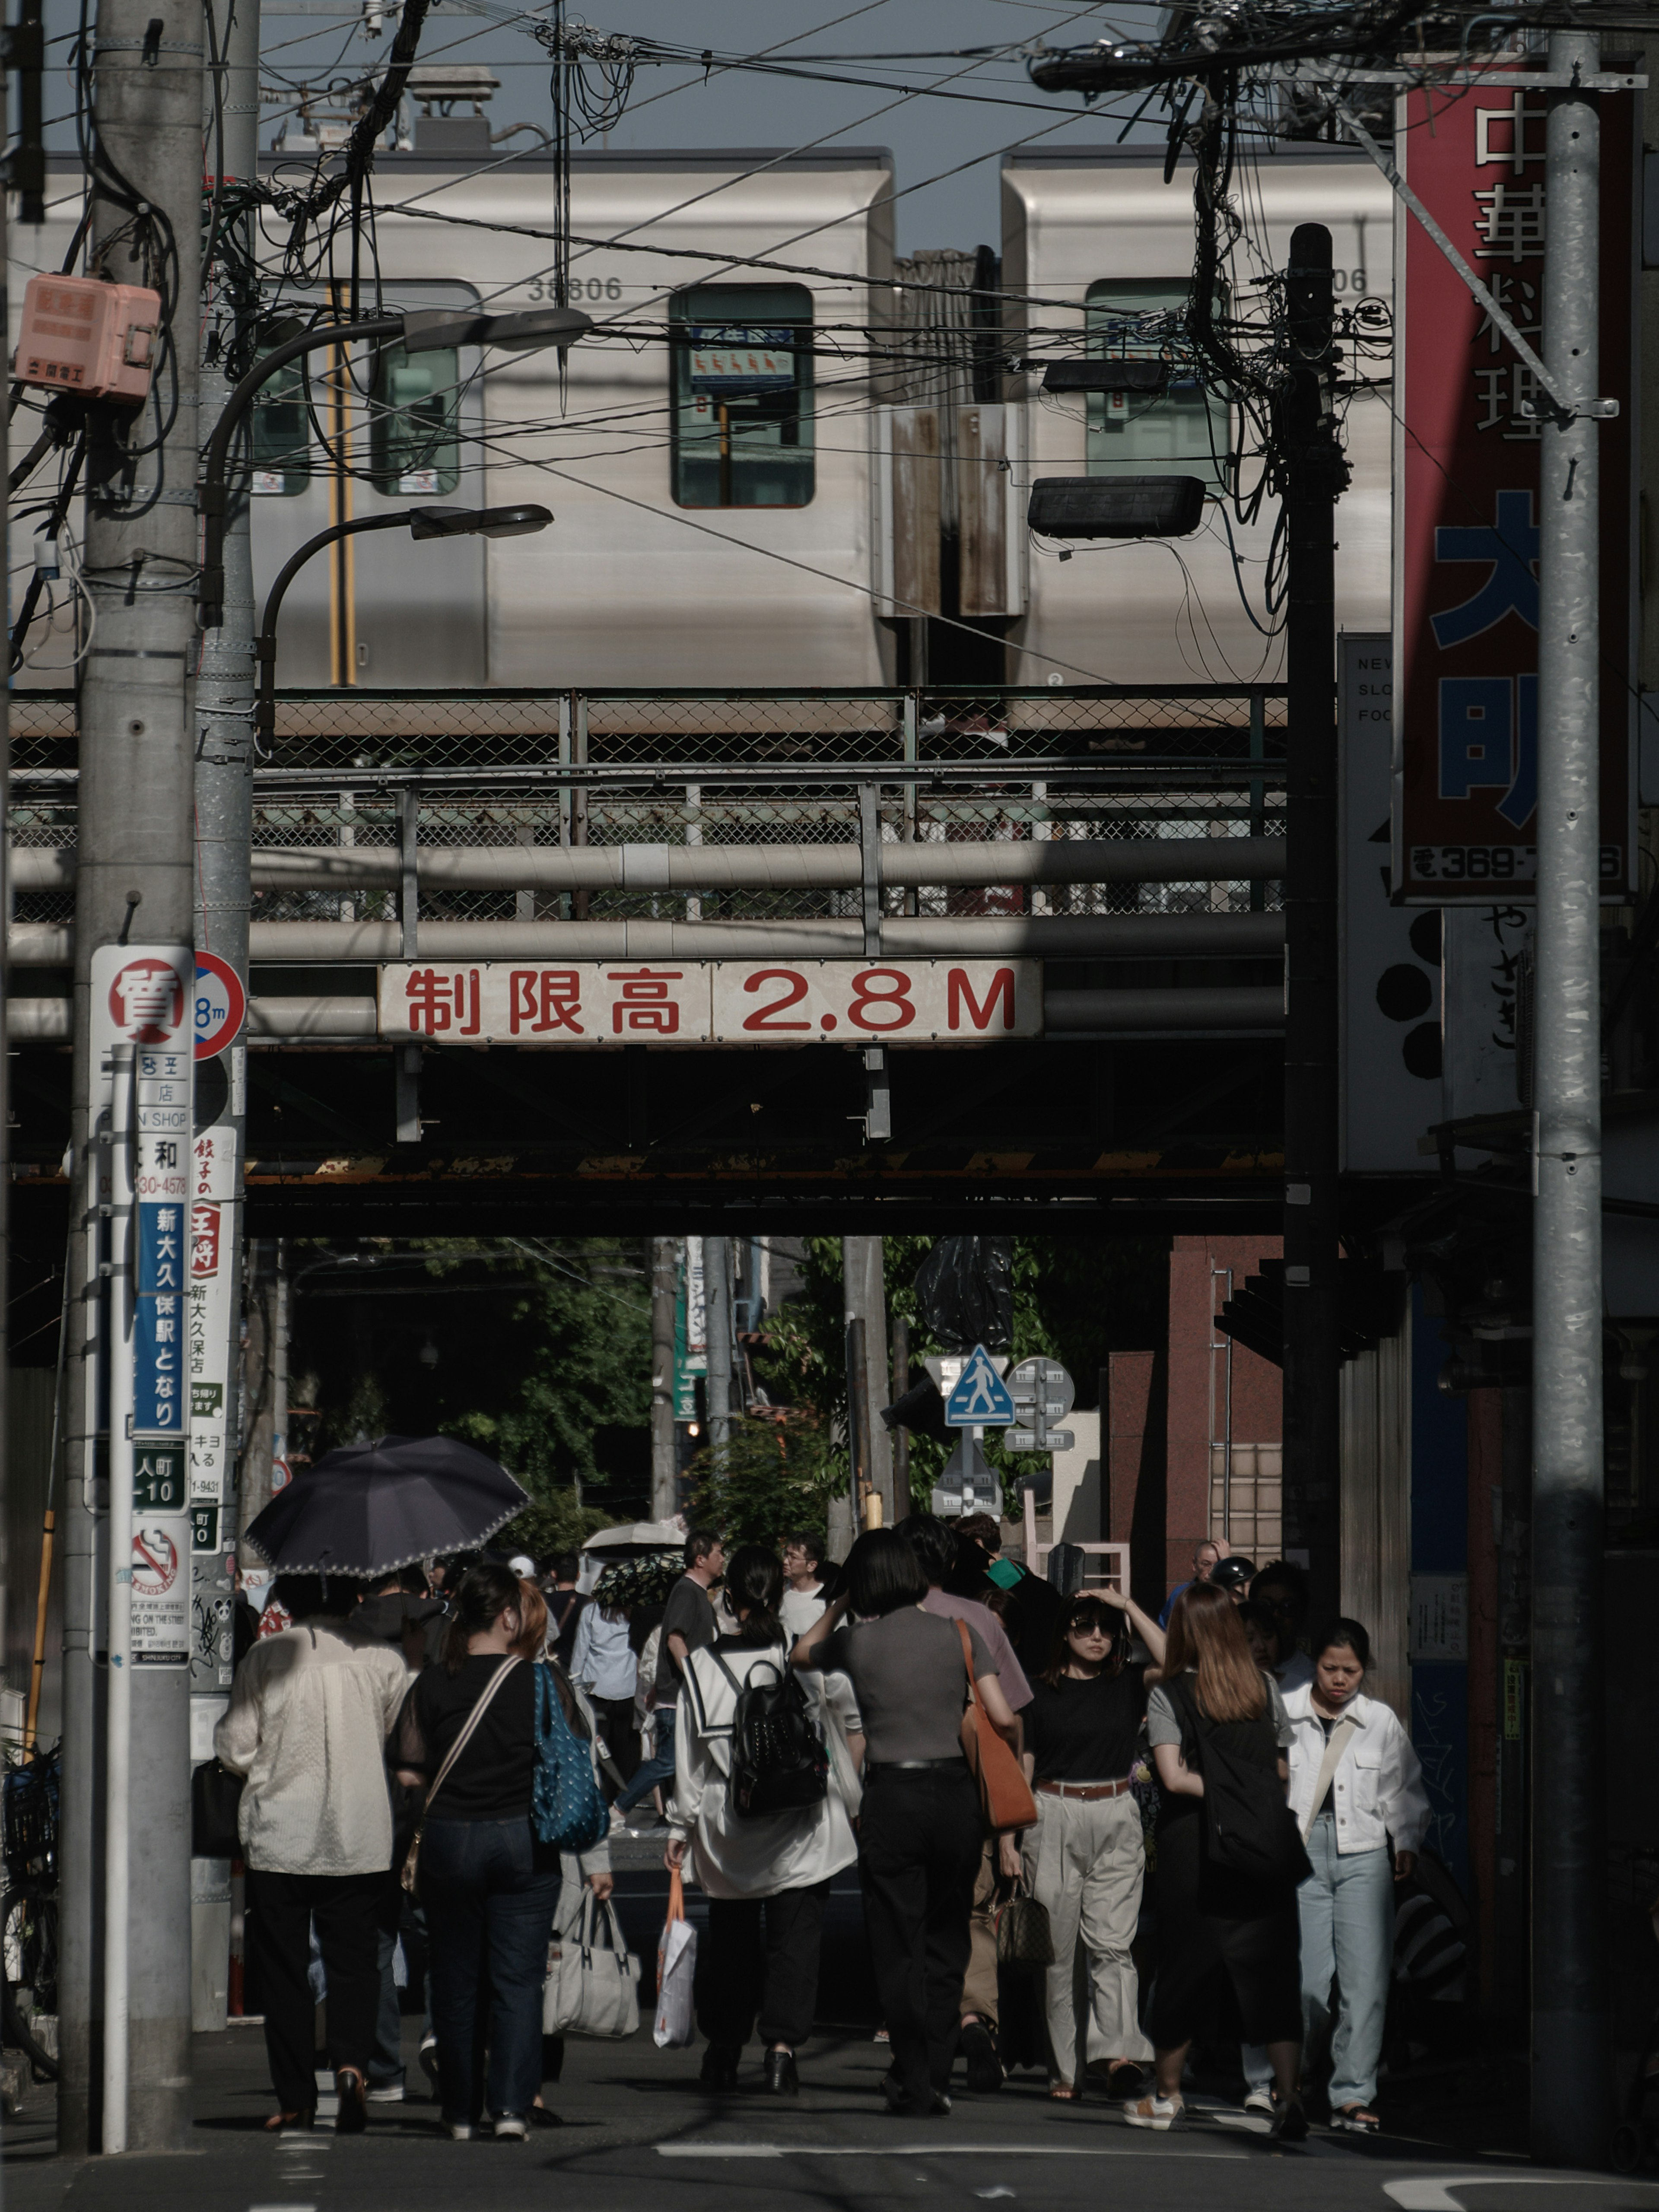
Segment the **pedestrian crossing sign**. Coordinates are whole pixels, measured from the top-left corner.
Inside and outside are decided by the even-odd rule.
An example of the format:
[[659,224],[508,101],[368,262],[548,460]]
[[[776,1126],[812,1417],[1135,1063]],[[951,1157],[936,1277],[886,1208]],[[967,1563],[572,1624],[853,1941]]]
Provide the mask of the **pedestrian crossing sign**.
[[1012,1425],[1016,1418],[1013,1399],[982,1345],[976,1345],[946,1400],[945,1423],[952,1427],[1005,1427]]

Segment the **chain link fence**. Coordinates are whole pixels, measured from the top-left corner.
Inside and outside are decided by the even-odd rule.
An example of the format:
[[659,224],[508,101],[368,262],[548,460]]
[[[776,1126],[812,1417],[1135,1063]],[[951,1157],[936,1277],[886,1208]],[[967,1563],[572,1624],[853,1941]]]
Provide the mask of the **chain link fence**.
[[[883,844],[1220,838],[1283,834],[1284,700],[1279,689],[1193,686],[1142,692],[1098,690],[770,695],[306,692],[281,696],[272,749],[256,775],[255,848],[398,850],[400,787],[417,778],[417,842],[423,849],[581,846],[860,847],[860,788],[873,786]],[[683,891],[474,890],[424,883],[420,912],[432,921],[653,918],[763,921],[858,915],[859,884]],[[1279,884],[1240,881],[884,887],[888,915],[1085,915],[1277,908]],[[74,699],[27,690],[13,696],[13,842],[21,848],[74,845]],[[379,885],[255,890],[254,916],[272,921],[395,919],[396,889]],[[15,919],[37,924],[72,920],[73,890],[20,890]]]

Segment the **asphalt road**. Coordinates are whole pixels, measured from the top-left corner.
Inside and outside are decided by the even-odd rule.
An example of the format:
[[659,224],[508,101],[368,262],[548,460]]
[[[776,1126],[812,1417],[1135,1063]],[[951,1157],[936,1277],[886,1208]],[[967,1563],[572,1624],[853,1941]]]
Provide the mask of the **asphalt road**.
[[[841,1998],[842,2026],[823,2030],[802,2056],[799,2100],[772,2100],[760,2086],[760,2051],[751,2045],[738,2094],[712,2099],[697,2083],[702,2049],[658,2051],[647,2026],[627,2043],[570,2043],[562,2081],[546,2093],[562,2123],[517,2146],[448,2142],[415,2061],[419,2020],[405,2020],[410,2072],[421,2094],[401,2105],[373,2106],[367,2136],[337,2139],[325,2116],[314,2133],[272,2140],[261,2129],[271,2106],[259,2030],[250,2026],[197,2039],[195,2138],[185,2157],[78,2160],[56,2157],[51,2089],[40,2087],[6,2132],[5,2212],[444,2212],[536,2203],[609,2212],[890,2212],[901,2199],[919,2212],[1073,2212],[1079,2197],[1105,2197],[1121,2212],[1659,2212],[1659,2182],[1545,2172],[1527,2163],[1515,2072],[1486,2061],[1389,2087],[1382,2101],[1389,2131],[1372,2142],[1316,2134],[1306,2146],[1280,2148],[1219,2094],[1193,2098],[1188,2126],[1161,2137],[1130,2129],[1104,2101],[1052,2105],[1039,2072],[1018,2072],[994,2096],[957,2095],[951,2117],[923,2122],[888,2117],[876,2090],[888,2053],[849,2013],[868,2004],[867,1972],[854,1899],[831,1916],[825,1990]],[[630,1942],[655,1935],[658,1885],[639,1848],[625,1871]]]

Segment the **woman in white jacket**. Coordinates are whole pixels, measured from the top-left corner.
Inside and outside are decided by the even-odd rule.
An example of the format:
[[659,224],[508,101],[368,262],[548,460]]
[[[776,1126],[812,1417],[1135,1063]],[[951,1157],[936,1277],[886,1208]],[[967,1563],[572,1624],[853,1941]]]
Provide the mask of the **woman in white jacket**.
[[[1329,2090],[1334,2128],[1358,2134],[1376,2134],[1380,2123],[1373,2107],[1391,1970],[1395,1882],[1409,1878],[1431,1815],[1419,1759],[1393,1710],[1364,1696],[1360,1687],[1370,1653],[1367,1632],[1358,1622],[1340,1618],[1314,1640],[1315,1680],[1284,1698],[1292,1729],[1288,1796],[1305,1838],[1313,1873],[1298,1889],[1304,2019],[1304,2050],[1319,2047],[1329,2035],[1333,2070]],[[1333,2021],[1331,1995],[1334,1977],[1341,1992]]]
[[683,1867],[690,1844],[694,1876],[710,1899],[708,1937],[698,1948],[695,1990],[698,2024],[708,2041],[701,2079],[715,2090],[735,2088],[739,2053],[757,2024],[765,2051],[765,2087],[775,2095],[799,2094],[794,2052],[811,2033],[823,1917],[832,1877],[858,1859],[851,1821],[857,1810],[863,1735],[850,1686],[843,1675],[825,1675],[817,1717],[830,1759],[825,1797],[799,1809],[745,1817],[734,1810],[729,1786],[737,1699],[754,1677],[796,1686],[778,1615],[783,1585],[781,1561],[762,1547],[738,1548],[726,1568],[726,1589],[739,1632],[688,1655],[679,1699],[676,1744],[677,1771],[665,1862],[672,1870]]

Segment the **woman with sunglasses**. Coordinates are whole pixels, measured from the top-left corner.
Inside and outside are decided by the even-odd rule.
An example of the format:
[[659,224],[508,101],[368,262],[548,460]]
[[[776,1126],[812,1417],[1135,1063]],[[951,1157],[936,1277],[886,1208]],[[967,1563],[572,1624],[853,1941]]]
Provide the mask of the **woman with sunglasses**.
[[[1048,1913],[1055,1961],[1046,1972],[1045,2003],[1051,2055],[1050,2097],[1069,2100],[1081,2096],[1085,2057],[1077,2050],[1073,1964],[1079,1929],[1087,1956],[1090,1996],[1086,2064],[1105,2073],[1108,2095],[1121,2101],[1138,2097],[1152,2048],[1138,2024],[1138,1980],[1130,1950],[1139,1916],[1146,1863],[1140,1814],[1131,1788],[1149,1680],[1156,1681],[1164,1656],[1165,1633],[1131,1599],[1109,1588],[1074,1596],[1066,1609],[1048,1668],[1039,1676],[1024,1713],[1024,1763],[1038,1804],[1039,1824],[1023,1837],[1023,1864],[1029,1886]],[[1153,1662],[1153,1669],[1127,1662],[1128,1627],[1139,1636]]]

